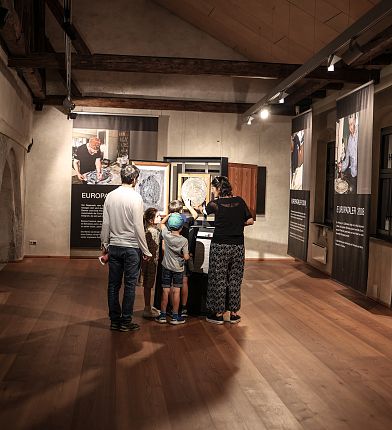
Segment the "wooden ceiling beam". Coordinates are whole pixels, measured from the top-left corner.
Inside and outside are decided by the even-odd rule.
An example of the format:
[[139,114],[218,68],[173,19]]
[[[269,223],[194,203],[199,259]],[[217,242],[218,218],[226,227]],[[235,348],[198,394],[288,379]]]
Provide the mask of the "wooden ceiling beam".
[[[85,70],[127,72],[172,74],[193,75],[213,75],[239,77],[249,77],[281,79],[289,75],[300,66],[288,64],[249,62],[245,61],[217,60],[190,58],[156,57],[104,54],[84,55],[72,54],[72,65],[73,69]],[[372,70],[344,68],[338,68],[333,72],[328,72],[326,67],[320,67],[308,74],[307,79],[324,79],[330,81],[337,81],[355,83],[364,83],[378,75],[378,71]],[[50,69],[57,69],[64,66],[64,54],[41,53],[23,57],[10,56],[8,66],[13,67],[42,67]]]
[[58,0],[46,0],[47,5],[60,26],[66,33],[70,38],[73,46],[78,54],[90,55],[91,52],[84,40],[77,29],[74,24],[71,23],[68,27],[64,25],[64,8]]
[[[9,12],[4,28],[0,31],[0,35],[7,48],[9,55],[25,56],[30,48],[31,44],[31,40],[26,40],[26,36],[30,35],[31,26],[26,24],[29,29],[27,29],[26,33],[22,27],[22,21],[14,7],[14,2],[10,0],[2,0],[3,7],[7,8]],[[37,67],[17,68],[18,73],[25,82],[34,97],[38,99],[41,99],[45,98],[45,85],[44,81],[38,69],[42,66],[37,65]],[[21,8],[20,13],[23,19],[32,18],[32,14],[29,14],[26,8],[28,7],[31,12],[32,3],[30,2],[20,4]]]
[[[134,109],[163,110],[194,111],[203,112],[226,113],[232,113],[241,114],[252,105],[247,103],[212,102],[208,101],[177,100],[173,99],[157,99],[117,97],[110,95],[108,96],[96,96],[76,97],[71,100],[76,104],[76,109],[79,107],[102,107]],[[272,108],[272,113],[276,115],[295,115],[291,106],[277,105]],[[47,105],[52,105],[61,106],[65,97],[64,95],[55,95],[51,96],[47,96],[43,102]]]
[[360,48],[364,53],[355,61],[351,64],[356,66],[360,65],[364,65],[370,62],[374,58],[383,53],[388,49],[392,47],[392,26],[388,27],[369,42],[361,46]]
[[[81,97],[82,93],[74,79],[71,76],[71,96],[76,96]],[[65,66],[64,64],[62,69],[58,69],[58,73],[61,80],[65,87],[66,89],[67,83],[67,78]],[[50,52],[55,53],[55,51],[53,47],[48,38],[46,38],[45,43],[46,49]]]

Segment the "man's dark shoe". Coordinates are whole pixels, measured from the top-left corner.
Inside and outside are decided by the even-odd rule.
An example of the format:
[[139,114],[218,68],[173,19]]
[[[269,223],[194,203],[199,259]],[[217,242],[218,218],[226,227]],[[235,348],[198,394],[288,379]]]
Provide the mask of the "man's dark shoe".
[[120,322],[118,321],[111,321],[110,328],[110,330],[119,331],[120,329]]
[[119,331],[123,332],[136,331],[140,329],[140,327],[138,324],[130,322],[122,322],[120,325]]

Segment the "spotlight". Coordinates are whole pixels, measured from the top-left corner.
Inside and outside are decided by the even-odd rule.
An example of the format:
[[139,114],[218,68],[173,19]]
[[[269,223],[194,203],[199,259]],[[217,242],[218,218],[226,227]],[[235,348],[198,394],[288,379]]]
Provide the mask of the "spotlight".
[[75,105],[70,98],[66,97],[63,102],[63,107],[66,109],[71,111],[75,109]]
[[265,108],[261,110],[260,113],[260,118],[264,120],[268,118],[269,117],[269,113],[268,109]]
[[253,116],[249,116],[247,121],[247,125],[251,125],[252,122],[254,118]]
[[331,54],[328,58],[327,65],[327,69],[329,72],[333,72],[335,69],[334,65],[341,60],[341,57],[338,56],[334,54]]
[[9,10],[5,8],[0,6],[0,30],[4,28],[5,25],[9,14]]
[[279,102],[281,104],[283,104],[285,101],[285,99],[289,94],[284,91],[282,91],[280,95]]
[[67,116],[67,119],[69,120],[73,119],[72,120],[76,119],[78,114],[74,112],[70,111]]

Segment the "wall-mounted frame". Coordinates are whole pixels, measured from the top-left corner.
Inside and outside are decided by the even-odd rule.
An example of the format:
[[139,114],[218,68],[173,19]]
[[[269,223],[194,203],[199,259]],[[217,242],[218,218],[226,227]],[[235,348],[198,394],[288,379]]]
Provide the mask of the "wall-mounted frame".
[[169,202],[170,180],[170,163],[166,162],[140,161],[134,161],[131,163],[139,168],[140,174],[135,189],[142,197],[144,204],[144,211],[148,208],[153,207],[157,209],[161,215],[166,214]]
[[205,202],[206,204],[210,201],[211,191],[210,192],[211,175],[207,173],[179,173],[177,183],[178,187],[177,198],[184,200],[190,200],[191,204],[194,208],[201,206]]

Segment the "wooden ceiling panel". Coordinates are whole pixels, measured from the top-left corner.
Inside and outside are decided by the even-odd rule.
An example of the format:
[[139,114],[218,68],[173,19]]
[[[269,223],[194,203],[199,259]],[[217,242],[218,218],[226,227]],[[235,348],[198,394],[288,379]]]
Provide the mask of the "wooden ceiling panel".
[[[350,9],[350,2],[352,2],[352,0],[325,0],[327,3],[336,8],[347,15],[349,15]],[[357,0],[353,0],[355,1]]]
[[[212,0],[216,6],[211,15],[213,16],[217,11],[221,11],[235,21],[238,21],[239,24],[247,27],[258,36],[260,36],[271,42],[274,42],[274,38],[272,14],[272,9],[268,13],[258,14],[248,2],[244,3],[240,3],[233,0]],[[277,38],[283,37],[283,33]]]
[[316,25],[315,30],[315,50],[317,51],[326,45],[336,37],[337,37],[339,33],[338,32],[327,25],[319,21]]
[[290,25],[289,37],[291,41],[295,42],[303,47],[311,55],[314,51],[314,45],[315,21],[313,17],[307,13],[295,6],[290,6],[290,19],[291,23],[302,23],[299,25]]
[[290,0],[290,3],[295,6],[301,9],[308,14],[315,16],[315,8],[316,0]]
[[273,46],[279,46],[286,54],[287,62],[292,63],[298,63],[300,58],[307,58],[311,56],[311,52],[301,45],[295,42],[291,39],[285,37]]
[[315,15],[317,20],[323,23],[327,22],[335,16],[342,12],[343,11],[335,7],[329,3],[325,0],[316,0],[316,15]]
[[155,0],[155,2],[166,8],[183,19],[221,41],[249,59],[260,61],[284,62],[288,61],[296,63],[304,62],[349,26],[353,19],[357,19],[375,5],[379,0],[249,0],[245,1],[233,0],[204,0],[200,1],[186,0]]
[[327,22],[325,24],[335,30],[338,34],[342,32],[350,25],[349,22],[349,16],[342,12],[335,16]]
[[370,9],[375,5],[369,0],[356,0],[350,2],[350,9],[349,14],[350,18],[356,20],[360,18],[362,16]]
[[274,38],[273,36],[274,42],[279,40],[283,37],[289,35],[290,15],[290,5],[284,0],[275,0],[274,4],[274,8],[273,21],[272,19]]

